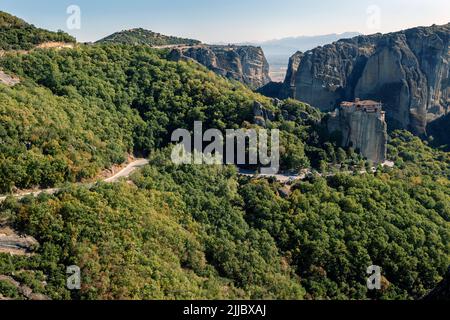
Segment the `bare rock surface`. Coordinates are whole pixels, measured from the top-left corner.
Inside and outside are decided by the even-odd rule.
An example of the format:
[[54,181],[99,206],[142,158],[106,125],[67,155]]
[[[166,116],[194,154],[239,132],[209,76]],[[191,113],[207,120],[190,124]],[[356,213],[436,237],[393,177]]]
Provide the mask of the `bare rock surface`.
[[[358,105],[358,102],[352,103],[346,103],[342,105],[329,115],[327,125],[329,133],[339,133],[342,147],[351,147],[361,153],[364,157],[373,162],[380,164],[385,162],[387,155],[387,143],[388,139],[387,130],[387,125],[385,121],[385,114],[381,106],[377,107],[365,107],[363,103],[369,101],[361,101],[362,105]],[[350,106],[342,106],[347,104]]]
[[16,77],[11,76],[5,73],[1,70],[0,71],[0,83],[1,83],[8,86],[13,86],[19,83],[20,83],[20,79]]
[[20,235],[8,226],[2,225],[0,223],[0,253],[8,253],[14,255],[30,255],[39,245],[36,239],[30,236]]

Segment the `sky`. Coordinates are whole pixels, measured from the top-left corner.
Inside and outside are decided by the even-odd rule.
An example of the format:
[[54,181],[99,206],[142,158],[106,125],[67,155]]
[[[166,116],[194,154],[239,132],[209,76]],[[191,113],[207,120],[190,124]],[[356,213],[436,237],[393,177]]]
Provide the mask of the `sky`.
[[[227,43],[256,42],[295,36],[351,32],[358,32],[366,34],[391,32],[417,26],[428,26],[434,24],[444,24],[450,22],[450,0],[279,0],[94,0],[0,0],[0,10],[16,15],[39,27],[52,30],[63,30],[73,35],[81,42],[95,41],[114,32],[132,28],[140,27],[165,34],[193,38],[208,43],[223,42]],[[81,14],[75,16],[72,10],[68,15],[67,10],[70,5],[78,6]]]

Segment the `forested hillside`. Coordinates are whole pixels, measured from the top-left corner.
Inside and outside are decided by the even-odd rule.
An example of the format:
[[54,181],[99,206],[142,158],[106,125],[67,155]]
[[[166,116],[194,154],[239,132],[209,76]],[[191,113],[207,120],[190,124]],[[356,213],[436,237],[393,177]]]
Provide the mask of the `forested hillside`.
[[[18,199],[10,197],[0,204],[0,228],[6,223],[18,232],[34,237],[40,244],[31,255],[16,256],[0,253],[0,276],[7,276],[52,299],[419,299],[442,281],[450,263],[450,154],[433,148],[407,131],[394,131],[389,138],[389,157],[396,165],[392,168],[378,166],[373,174],[372,165],[351,148],[338,148],[337,137],[328,134],[321,123],[323,114],[313,107],[295,100],[272,100],[255,93],[240,83],[227,80],[192,62],[172,62],[167,59],[168,52],[137,45],[102,44],[98,45],[78,45],[73,49],[36,49],[27,53],[10,51],[0,58],[1,69],[20,78],[21,82],[10,87],[0,83],[0,195],[30,188],[62,187],[56,194]],[[170,135],[177,128],[192,129],[194,121],[203,121],[205,129],[260,128],[255,120],[255,104],[273,116],[264,120],[264,127],[281,129],[281,169],[296,173],[307,168],[312,173],[301,181],[283,185],[274,179],[241,177],[234,166],[174,165],[170,160]],[[102,170],[124,162],[130,154],[149,158],[151,164],[118,184],[82,184],[95,178]],[[374,264],[383,269],[383,289],[374,293],[366,289],[367,267]],[[66,268],[77,264],[82,270],[81,291],[69,291],[66,287]],[[18,29],[27,30],[25,39],[35,39],[33,28],[14,20],[6,24],[6,38],[11,39]],[[24,300],[24,294],[9,282],[0,279],[0,296]],[[8,41],[9,49],[33,47],[36,42]]]
[[[277,187],[265,181],[252,181],[239,190],[245,202],[246,218],[251,226],[268,231],[274,238],[279,249],[288,254],[306,292],[306,298],[317,299],[364,299],[368,298],[397,299],[421,298],[445,272],[450,262],[450,223],[450,187],[448,177],[450,161],[447,154],[445,162],[434,162],[446,168],[447,177],[425,173],[421,174],[412,159],[408,159],[408,155],[417,155],[417,147],[425,151],[419,138],[410,140],[405,132],[406,139],[397,138],[395,142],[403,155],[397,159],[404,166],[403,170],[392,170],[379,171],[374,175],[353,176],[341,174],[325,179],[318,178],[296,184],[292,187],[290,196],[286,199],[279,197]],[[367,292],[365,269],[373,264],[383,268],[383,289],[377,292]],[[432,160],[431,152],[427,149],[426,157]]]
[[[277,114],[277,121],[272,124],[283,130],[282,164],[285,168],[294,169],[310,166],[305,154],[304,142],[314,137],[307,132],[315,132],[314,124],[320,122],[320,112],[304,104],[291,100],[283,102],[281,106],[275,107],[270,100],[253,92],[237,82],[230,82],[194,63],[175,63],[165,59],[166,52],[143,47],[111,45],[107,46],[80,46],[76,49],[56,50],[35,50],[29,54],[11,53],[0,59],[0,67],[22,78],[23,83],[12,88],[0,86],[2,127],[1,137],[4,142],[0,147],[2,151],[0,192],[7,192],[15,188],[27,188],[35,186],[50,187],[66,181],[74,182],[93,177],[99,170],[124,161],[127,154],[145,155],[168,144],[172,132],[179,128],[192,128],[195,121],[203,121],[205,128],[216,128],[221,130],[252,126],[254,116],[253,109],[255,101]],[[282,116],[282,112],[289,114],[294,121],[285,121]]]

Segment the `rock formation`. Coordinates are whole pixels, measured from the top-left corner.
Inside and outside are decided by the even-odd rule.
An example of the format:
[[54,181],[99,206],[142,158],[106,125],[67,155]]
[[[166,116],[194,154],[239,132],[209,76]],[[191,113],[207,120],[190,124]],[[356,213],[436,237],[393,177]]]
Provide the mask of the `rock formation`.
[[365,157],[375,163],[382,163],[386,160],[387,150],[387,125],[385,121],[385,114],[380,103],[372,101],[361,101],[357,99],[355,102],[343,102],[335,111],[328,116],[327,126],[329,133],[338,133],[340,136],[340,142],[342,147],[351,147],[360,152]]
[[274,121],[276,117],[275,112],[264,107],[260,102],[256,101],[254,103],[253,109],[254,119],[254,123],[262,127],[266,127],[267,121]]
[[133,45],[161,46],[182,45],[197,45],[201,43],[200,41],[193,39],[183,38],[172,36],[165,35],[141,28],[133,28],[135,29],[124,30],[110,35],[96,42],[101,44],[110,43],[117,43]]
[[[31,300],[42,301],[47,300],[51,300],[48,296],[41,294],[37,293],[33,293],[33,291],[31,288],[24,284],[22,284],[11,277],[10,276],[0,275],[0,282],[8,283],[8,284],[16,289],[21,296],[20,300],[26,299]],[[13,300],[12,298],[6,297],[4,297],[1,293],[0,296],[0,300]]]
[[0,69],[0,83],[1,83],[8,86],[13,86],[19,83],[20,83],[20,79],[16,77],[11,76],[5,73]]
[[437,147],[441,147],[444,151],[450,152],[450,112],[444,116],[430,123],[427,128],[427,132],[430,137],[432,137],[431,145]]
[[424,135],[426,131],[427,124],[449,112],[449,50],[450,24],[442,26],[421,27],[383,35],[360,36],[350,39],[346,39],[302,53],[298,52],[290,60],[288,72],[279,97],[292,97],[308,103],[325,111],[332,111],[340,101],[358,98],[382,101],[385,109],[388,123],[391,129],[399,128],[408,129],[417,134]]
[[[305,55],[301,52],[296,52],[289,60],[288,68],[286,76],[285,81],[286,88],[290,89],[294,89],[296,86],[296,76],[300,63]],[[295,90],[289,92],[289,96],[294,97],[295,97]]]
[[270,82],[269,71],[269,65],[263,51],[260,47],[246,46],[229,46],[207,45],[200,45],[196,46],[174,48],[170,54],[170,59],[176,61],[184,59],[193,59],[218,74],[227,78],[239,81],[254,89],[260,88]]

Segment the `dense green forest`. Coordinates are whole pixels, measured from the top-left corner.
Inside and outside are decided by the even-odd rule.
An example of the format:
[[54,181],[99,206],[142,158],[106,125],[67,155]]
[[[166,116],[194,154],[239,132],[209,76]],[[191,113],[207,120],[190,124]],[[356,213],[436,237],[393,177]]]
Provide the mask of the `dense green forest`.
[[98,41],[97,43],[114,43],[134,45],[162,46],[171,45],[196,45],[202,43],[197,40],[164,35],[140,28],[136,28],[134,29],[126,30],[112,34]]
[[[20,77],[21,83],[10,87],[0,83],[0,194],[31,188],[61,186],[57,194],[17,199],[10,197],[0,204],[0,227],[6,222],[19,232],[35,237],[40,243],[33,256],[12,256],[0,253],[0,275],[8,276],[53,299],[417,299],[423,297],[442,280],[450,263],[450,153],[431,148],[427,143],[405,131],[391,132],[389,140],[389,158],[395,162],[395,168],[378,167],[375,173],[362,174],[361,170],[373,166],[354,151],[337,147],[336,137],[328,135],[321,122],[323,116],[317,109],[296,100],[274,101],[253,92],[242,84],[224,79],[193,62],[172,62],[166,59],[168,52],[139,45],[97,44],[59,50],[37,49],[27,53],[11,51],[0,57],[0,69]],[[266,120],[266,127],[281,129],[281,169],[294,172],[313,167],[312,176],[284,186],[273,179],[259,179],[240,176],[234,166],[216,166],[174,165],[170,160],[170,134],[177,128],[192,129],[194,121],[203,121],[205,128],[231,129],[256,128],[253,109],[256,102],[274,114],[273,121]],[[29,49],[42,41],[57,39],[3,13],[0,17],[0,49]],[[130,154],[148,157],[151,163],[120,183],[85,185],[73,183],[93,180],[101,170],[124,162]],[[366,268],[374,263],[383,269],[383,289],[375,292],[368,291]],[[77,264],[82,270],[82,288],[78,292],[66,289],[66,266]],[[0,280],[0,296],[24,299],[22,292],[8,282]]]
[[55,32],[48,31],[43,29],[37,28],[16,17],[0,11],[0,50],[28,50],[44,42],[68,42],[73,43],[75,42],[75,38],[61,31]]
[[[322,115],[310,106],[291,100],[286,101],[276,108],[270,100],[253,92],[237,82],[229,82],[195,63],[175,63],[165,59],[166,52],[143,47],[119,45],[80,46],[75,49],[56,50],[35,50],[29,54],[9,53],[0,62],[0,67],[23,78],[23,83],[12,88],[0,86],[0,94],[2,99],[0,137],[3,142],[1,146],[0,193],[36,186],[51,187],[66,181],[74,182],[93,177],[99,170],[124,161],[128,152],[146,156],[153,150],[166,146],[170,141],[171,132],[179,128],[192,129],[194,121],[203,121],[205,128],[234,129],[253,126],[253,106],[256,100],[277,114],[277,121],[268,125],[282,129],[282,166],[287,169],[298,169],[310,166],[304,146],[311,139],[311,145],[321,144],[316,133]],[[284,120],[282,113],[287,114],[292,121]]]

